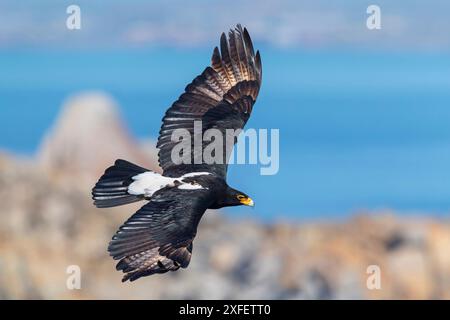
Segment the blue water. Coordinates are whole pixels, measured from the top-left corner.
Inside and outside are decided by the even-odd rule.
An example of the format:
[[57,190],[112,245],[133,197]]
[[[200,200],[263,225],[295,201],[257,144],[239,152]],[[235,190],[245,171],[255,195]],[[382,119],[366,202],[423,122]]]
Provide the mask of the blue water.
[[[341,217],[361,209],[375,209],[390,208],[404,212],[423,212],[436,215],[446,215],[450,210],[450,56],[446,54],[293,51],[262,48],[264,75],[263,86],[248,128],[280,128],[280,170],[276,176],[260,176],[258,165],[233,165],[229,171],[229,183],[251,195],[256,203],[256,209],[238,208],[230,210],[234,214],[253,214],[266,218],[279,218]],[[209,49],[181,50],[161,48],[93,51],[55,51],[21,50],[0,52],[0,148],[23,154],[31,155],[35,152],[43,135],[56,118],[63,102],[68,96],[79,91],[97,89],[110,93],[118,102],[125,120],[133,134],[139,138],[156,137],[164,110],[178,97],[184,88],[204,67],[210,58]]]

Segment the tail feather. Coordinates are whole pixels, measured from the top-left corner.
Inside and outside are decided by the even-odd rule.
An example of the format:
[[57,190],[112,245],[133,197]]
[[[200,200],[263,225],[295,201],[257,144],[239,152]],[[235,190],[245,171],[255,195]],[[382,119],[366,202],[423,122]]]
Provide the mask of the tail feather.
[[128,193],[128,186],[133,182],[132,177],[149,170],[146,169],[124,160],[120,159],[115,161],[114,165],[106,169],[104,174],[100,178],[92,190],[92,197],[94,201],[94,205],[100,208],[105,208],[123,205],[143,200],[143,196],[132,195]]

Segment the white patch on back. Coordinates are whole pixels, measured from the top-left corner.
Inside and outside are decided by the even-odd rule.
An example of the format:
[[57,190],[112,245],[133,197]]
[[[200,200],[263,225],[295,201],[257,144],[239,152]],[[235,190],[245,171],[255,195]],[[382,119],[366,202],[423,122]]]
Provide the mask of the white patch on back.
[[146,197],[150,197],[157,191],[165,187],[170,186],[175,187],[175,180],[182,184],[178,185],[178,189],[185,190],[208,189],[204,187],[198,183],[192,183],[184,182],[183,179],[197,176],[206,175],[212,174],[208,172],[194,172],[185,174],[178,178],[165,177],[158,173],[149,171],[137,175],[131,178],[134,180],[128,187],[128,193],[134,195],[143,195]]
[[187,190],[207,189],[209,188],[204,187],[201,185],[197,183],[184,183],[180,185],[179,184],[178,189]]
[[154,172],[149,171],[137,175],[132,178],[134,181],[129,185],[128,189],[128,193],[135,195],[144,195],[149,197],[155,192],[169,185],[173,185],[175,179],[169,177],[165,177],[159,174]]
[[179,178],[183,179],[181,178],[186,178],[198,176],[205,175],[211,175],[211,173],[209,172],[193,172],[185,174]]

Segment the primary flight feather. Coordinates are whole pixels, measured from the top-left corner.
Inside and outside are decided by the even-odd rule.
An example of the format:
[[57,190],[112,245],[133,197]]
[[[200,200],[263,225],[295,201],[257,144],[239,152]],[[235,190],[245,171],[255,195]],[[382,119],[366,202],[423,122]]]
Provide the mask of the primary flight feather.
[[[159,149],[159,163],[163,171],[161,175],[124,160],[116,160],[115,164],[107,169],[92,190],[94,204],[100,208],[112,207],[143,200],[149,201],[125,222],[116,233],[109,244],[108,251],[113,258],[119,261],[116,268],[126,273],[121,281],[133,281],[141,277],[185,268],[189,265],[198,224],[206,210],[239,205],[253,205],[253,201],[244,193],[229,187],[226,181],[227,165],[229,153],[224,151],[222,160],[211,163],[195,161],[198,156],[198,150],[191,148],[190,161],[181,164],[175,163],[172,158],[172,150],[178,142],[171,138],[175,130],[181,129],[194,134],[194,122],[201,121],[201,130],[216,129],[225,136],[227,129],[239,130],[243,128],[250,116],[261,85],[262,73],[260,54],[254,51],[251,39],[246,29],[238,25],[235,29],[229,31],[228,37],[223,33],[220,39],[220,49],[215,47],[211,60],[211,64],[185,88],[185,92],[173,103],[164,116],[157,145]],[[205,148],[207,144],[202,144],[200,152]]]

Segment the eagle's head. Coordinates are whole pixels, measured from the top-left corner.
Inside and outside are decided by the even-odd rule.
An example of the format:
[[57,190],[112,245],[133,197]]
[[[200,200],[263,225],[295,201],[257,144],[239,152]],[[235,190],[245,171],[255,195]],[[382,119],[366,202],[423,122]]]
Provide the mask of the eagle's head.
[[228,187],[226,194],[224,204],[225,202],[225,206],[233,206],[244,205],[253,207],[254,205],[254,201],[247,195],[244,192]]

